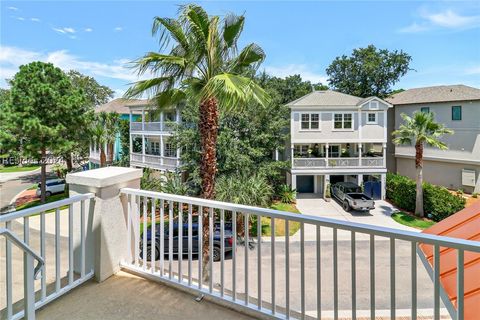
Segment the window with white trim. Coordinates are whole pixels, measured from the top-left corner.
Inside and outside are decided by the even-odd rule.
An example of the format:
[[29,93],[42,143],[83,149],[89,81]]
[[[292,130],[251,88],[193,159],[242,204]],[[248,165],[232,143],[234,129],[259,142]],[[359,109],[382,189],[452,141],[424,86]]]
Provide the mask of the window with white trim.
[[150,150],[151,154],[156,155],[160,155],[160,142],[151,141],[150,144]]
[[167,157],[176,157],[177,155],[177,151],[173,144],[173,143],[166,142],[165,144],[164,142],[164,156]]
[[294,145],[294,157],[303,156],[309,155],[308,154],[309,145]]
[[301,117],[301,129],[304,130],[319,130],[320,128],[320,114],[318,113],[302,113],[300,119]]
[[367,124],[377,124],[377,113],[367,113]]
[[334,116],[334,130],[349,130],[353,129],[353,113],[335,113]]

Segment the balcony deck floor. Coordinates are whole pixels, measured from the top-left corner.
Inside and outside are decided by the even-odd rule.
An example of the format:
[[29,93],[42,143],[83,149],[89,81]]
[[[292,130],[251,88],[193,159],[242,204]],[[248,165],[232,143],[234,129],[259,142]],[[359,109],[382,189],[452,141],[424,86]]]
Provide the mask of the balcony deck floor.
[[211,320],[222,319],[251,319],[237,312],[207,301],[196,302],[195,297],[189,294],[158,283],[135,276],[125,272],[120,272],[101,283],[90,281],[37,311],[37,319],[47,319],[51,320],[58,319],[80,320],[87,319],[181,319],[206,319]]

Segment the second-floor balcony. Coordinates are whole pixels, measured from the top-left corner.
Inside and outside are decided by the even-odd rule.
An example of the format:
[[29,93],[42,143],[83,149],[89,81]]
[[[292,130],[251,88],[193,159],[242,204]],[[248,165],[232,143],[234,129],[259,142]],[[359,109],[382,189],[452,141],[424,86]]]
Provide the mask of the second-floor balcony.
[[[181,118],[179,109],[171,110],[164,110],[162,111],[150,108],[145,106],[146,107],[135,108],[131,108],[130,119],[130,132],[140,132],[144,131],[149,132],[164,132],[168,133],[172,132],[175,128],[176,124],[180,123],[180,118]],[[141,117],[134,117],[133,113],[134,109],[137,112],[141,113]]]
[[[467,240],[308,215],[143,190],[139,189],[142,171],[130,168],[110,167],[67,175],[71,198],[0,216],[0,250],[0,319],[34,319],[36,314],[41,319],[233,319],[261,318],[298,319],[477,319],[476,288],[469,279],[476,278],[480,244],[476,238]],[[456,292],[454,296],[447,296],[444,291],[447,286]],[[199,252],[209,253],[206,261]]]
[[130,125],[130,130],[133,131],[146,131],[165,132],[172,132],[175,128],[176,123],[174,122],[131,122]]
[[385,146],[381,144],[353,144],[346,143],[342,144],[296,144],[292,149],[292,169],[315,168],[321,169],[342,168],[385,168]]

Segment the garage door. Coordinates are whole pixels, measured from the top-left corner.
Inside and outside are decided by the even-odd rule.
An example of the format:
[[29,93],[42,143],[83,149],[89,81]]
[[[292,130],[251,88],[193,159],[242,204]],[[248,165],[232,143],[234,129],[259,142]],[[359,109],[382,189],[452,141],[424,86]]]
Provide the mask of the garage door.
[[314,176],[297,176],[297,192],[300,193],[314,193]]

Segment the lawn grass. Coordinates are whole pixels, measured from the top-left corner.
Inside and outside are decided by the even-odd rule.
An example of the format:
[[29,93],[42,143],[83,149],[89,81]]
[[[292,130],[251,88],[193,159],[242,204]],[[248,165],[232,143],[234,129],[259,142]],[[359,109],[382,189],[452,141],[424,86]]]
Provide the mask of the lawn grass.
[[37,169],[41,167],[37,165],[26,165],[24,166],[12,166],[0,167],[0,173],[4,173],[23,172],[32,171]]
[[28,190],[36,190],[38,188],[38,184],[33,184],[32,186],[27,189]]
[[[287,204],[279,202],[274,202],[270,207],[271,209],[293,213],[300,213],[294,204]],[[275,236],[285,236],[286,232],[285,228],[286,224],[285,225],[285,220],[281,219],[275,219]],[[268,217],[262,217],[262,236],[271,236],[272,232],[271,231],[271,219]],[[300,227],[300,223],[295,221],[289,221],[289,235],[292,236],[298,231]]]
[[[38,206],[42,204],[40,199],[38,199],[33,201],[25,203],[16,207],[16,210],[21,210],[30,208]],[[45,203],[49,203],[61,200],[69,197],[64,194],[66,193],[62,193],[60,194],[51,195],[51,196],[47,198]],[[61,210],[67,209],[68,205],[58,208]],[[52,209],[47,211],[45,212],[47,213],[53,212],[57,209]]]
[[397,222],[404,225],[422,230],[430,227],[436,223],[436,222],[424,218],[420,218],[404,212],[400,211],[393,213],[391,217]]

